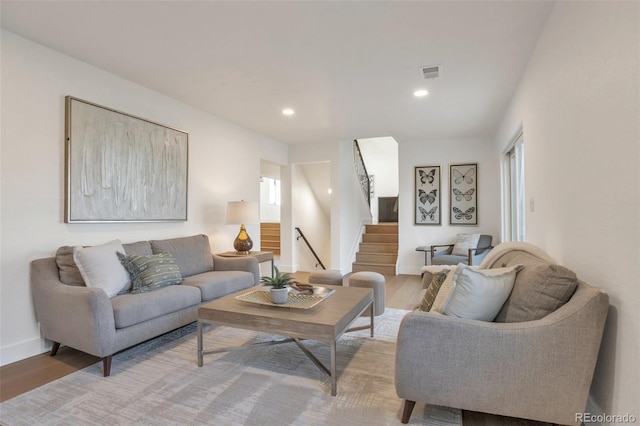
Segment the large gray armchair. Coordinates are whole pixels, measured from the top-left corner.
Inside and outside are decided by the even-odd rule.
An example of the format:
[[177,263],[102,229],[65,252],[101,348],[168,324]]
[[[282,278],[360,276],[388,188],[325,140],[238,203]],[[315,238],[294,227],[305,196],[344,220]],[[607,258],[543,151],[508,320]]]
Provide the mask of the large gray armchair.
[[492,235],[480,235],[477,246],[474,248],[469,248],[465,255],[452,254],[455,244],[437,245],[431,245],[431,265],[456,265],[459,263],[470,265],[479,265],[492,248]]
[[[584,413],[597,358],[608,308],[608,295],[597,288],[578,280],[576,290],[566,303],[542,318],[533,321],[503,323],[478,321],[449,316],[438,313],[414,311],[405,316],[400,326],[397,343],[395,380],[397,395],[405,401],[402,423],[407,423],[416,402],[560,424],[577,424],[576,413]],[[539,249],[526,243],[504,243],[495,247],[481,265],[480,269],[525,264],[556,263]]]

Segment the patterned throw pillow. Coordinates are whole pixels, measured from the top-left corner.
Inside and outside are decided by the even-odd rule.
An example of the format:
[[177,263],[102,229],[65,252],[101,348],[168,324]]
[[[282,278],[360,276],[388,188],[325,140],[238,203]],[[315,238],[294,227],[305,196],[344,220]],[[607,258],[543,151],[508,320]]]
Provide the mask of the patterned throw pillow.
[[420,311],[424,311],[426,312],[430,311],[432,307],[438,292],[442,284],[445,280],[447,276],[447,272],[441,272],[434,274],[431,282],[427,289],[422,301],[418,308]]
[[161,253],[153,255],[134,255],[128,256],[118,253],[121,262],[130,273],[133,286],[132,287],[131,293],[139,293],[151,291],[167,286],[180,284],[182,281],[182,276],[179,268],[173,257],[170,253]]

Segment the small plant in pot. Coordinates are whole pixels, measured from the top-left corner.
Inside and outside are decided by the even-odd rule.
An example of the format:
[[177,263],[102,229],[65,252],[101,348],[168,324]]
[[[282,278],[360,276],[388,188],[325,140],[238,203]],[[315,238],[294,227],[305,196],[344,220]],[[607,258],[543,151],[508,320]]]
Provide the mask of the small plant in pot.
[[294,278],[288,273],[281,274],[278,268],[274,266],[275,272],[274,277],[264,276],[261,279],[261,283],[266,286],[271,286],[271,291],[270,289],[272,303],[277,304],[285,304],[288,298],[288,289],[286,286],[294,282]]

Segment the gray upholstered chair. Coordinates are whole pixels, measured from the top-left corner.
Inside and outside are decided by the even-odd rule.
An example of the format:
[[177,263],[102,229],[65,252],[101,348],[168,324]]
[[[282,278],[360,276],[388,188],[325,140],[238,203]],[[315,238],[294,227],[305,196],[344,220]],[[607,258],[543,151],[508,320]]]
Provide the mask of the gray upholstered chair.
[[[576,413],[584,413],[598,355],[609,304],[607,294],[595,287],[576,279],[577,287],[566,303],[540,318],[515,322],[502,317],[502,310],[493,322],[466,319],[433,312],[414,311],[407,314],[400,325],[397,340],[395,383],[398,396],[405,400],[401,423],[408,423],[416,402],[559,424],[581,424]],[[480,269],[497,268],[505,266],[523,265],[537,271],[555,263],[546,253],[531,244],[510,242],[497,245],[480,265]],[[516,280],[515,287],[538,288],[538,292],[518,293],[520,300],[509,299],[502,308],[508,316],[524,296],[527,316],[540,309],[537,305],[551,301],[550,306],[557,305],[551,295],[550,288],[561,289],[557,279],[547,279],[543,275],[534,279],[523,277],[524,282]]]
[[453,249],[455,244],[439,245],[431,245],[431,265],[456,265],[459,263],[470,265],[479,265],[492,247],[492,235],[480,235],[477,246],[474,248],[470,248],[465,255],[452,254]]

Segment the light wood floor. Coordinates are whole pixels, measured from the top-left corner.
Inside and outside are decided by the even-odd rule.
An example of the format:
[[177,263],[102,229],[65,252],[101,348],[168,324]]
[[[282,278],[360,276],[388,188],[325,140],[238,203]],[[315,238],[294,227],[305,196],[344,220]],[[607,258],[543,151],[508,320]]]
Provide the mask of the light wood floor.
[[[38,355],[15,363],[0,367],[0,402],[4,401],[50,382],[100,361],[97,357],[91,356],[68,347],[62,346],[55,357],[51,357],[47,354]],[[419,276],[405,275],[386,276],[386,297],[385,306],[391,308],[412,310],[419,302],[423,286]],[[463,426],[544,426],[549,424],[467,411],[463,411]],[[297,280],[305,282],[309,274],[304,272],[299,272],[294,275]]]

